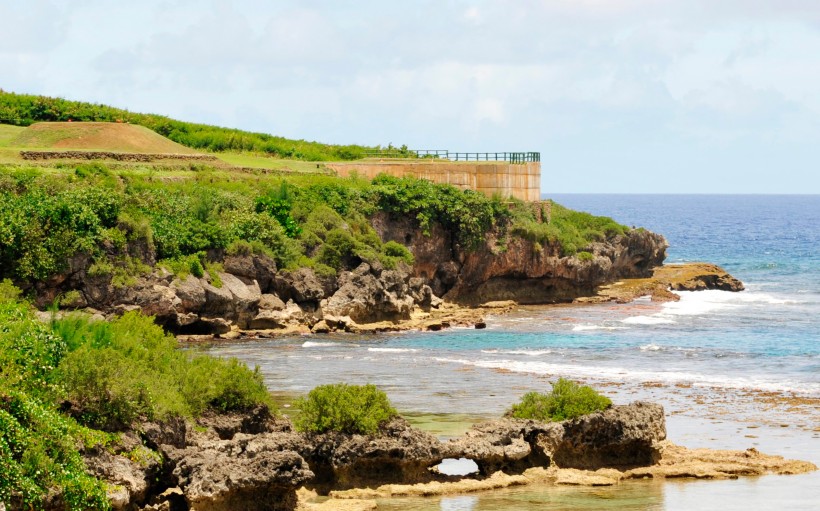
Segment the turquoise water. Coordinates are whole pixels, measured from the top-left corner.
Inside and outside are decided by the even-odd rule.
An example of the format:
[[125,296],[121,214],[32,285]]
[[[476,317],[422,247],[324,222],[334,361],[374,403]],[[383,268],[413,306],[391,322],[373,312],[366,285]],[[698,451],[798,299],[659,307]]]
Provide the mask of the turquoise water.
[[[680,302],[659,305],[643,299],[631,304],[535,308],[524,308],[502,317],[489,317],[487,330],[457,329],[433,333],[406,333],[380,336],[296,337],[215,347],[214,353],[237,356],[261,367],[270,388],[286,392],[305,392],[317,384],[337,381],[378,383],[401,411],[412,413],[456,413],[496,417],[526,391],[543,388],[561,376],[589,382],[619,402],[650,398],[665,405],[670,439],[689,447],[736,448],[757,447],[762,451],[820,462],[820,410],[811,402],[795,402],[793,398],[820,398],[820,196],[680,196],[570,195],[553,197],[566,206],[609,216],[625,224],[644,227],[665,235],[670,243],[667,262],[706,261],[719,264],[746,283],[747,291],[736,293],[714,291],[682,293]],[[791,509],[812,509],[820,499],[820,477],[815,476],[773,477],[739,481],[624,485],[597,493],[521,490],[455,500],[385,502],[384,509],[685,509],[689,508],[762,509],[761,504],[789,501]],[[706,500],[707,506],[688,506]]]

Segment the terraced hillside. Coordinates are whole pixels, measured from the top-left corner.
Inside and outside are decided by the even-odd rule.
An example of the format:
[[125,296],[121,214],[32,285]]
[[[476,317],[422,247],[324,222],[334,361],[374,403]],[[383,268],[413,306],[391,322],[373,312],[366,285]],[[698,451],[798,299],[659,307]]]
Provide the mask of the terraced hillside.
[[27,127],[8,142],[8,146],[23,149],[54,150],[102,150],[114,152],[149,154],[197,154],[195,150],[176,143],[143,126],[121,123],[95,122],[40,122]]

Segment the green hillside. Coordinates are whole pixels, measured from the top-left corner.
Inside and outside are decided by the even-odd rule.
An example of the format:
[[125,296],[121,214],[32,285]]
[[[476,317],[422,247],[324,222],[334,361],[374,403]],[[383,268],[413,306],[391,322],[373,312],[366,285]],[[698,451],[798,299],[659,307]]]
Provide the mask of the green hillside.
[[[257,153],[277,158],[313,161],[332,161],[357,159],[363,157],[365,152],[379,148],[354,145],[334,145],[302,140],[295,140],[277,136],[176,120],[162,115],[137,113],[104,105],[43,96],[12,93],[0,90],[0,124],[26,126],[43,121],[74,121],[117,122],[141,125],[177,143],[200,151]],[[0,130],[0,143],[4,134]]]

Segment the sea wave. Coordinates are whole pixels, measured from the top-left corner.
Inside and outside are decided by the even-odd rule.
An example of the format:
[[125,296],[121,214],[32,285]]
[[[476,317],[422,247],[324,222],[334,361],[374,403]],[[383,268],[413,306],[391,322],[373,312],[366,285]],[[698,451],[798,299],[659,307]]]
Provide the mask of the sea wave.
[[626,324],[651,325],[672,324],[676,323],[676,321],[670,318],[664,318],[659,312],[659,314],[648,316],[643,315],[639,316],[634,316],[626,318],[620,321]]
[[304,348],[317,348],[334,347],[343,346],[358,347],[358,345],[338,342],[325,342],[305,341],[301,346]]
[[660,351],[665,349],[663,347],[653,343],[649,343],[651,344],[644,345],[639,348],[642,351]]
[[489,349],[485,349],[480,352],[487,354],[504,354],[517,355],[538,356],[550,354],[554,353],[554,350],[547,349],[541,350],[529,350],[523,349],[511,350]]
[[592,325],[594,324],[580,324],[573,326],[572,331],[584,331],[607,330],[623,330],[628,329],[628,327],[620,326]]
[[735,389],[749,389],[765,391],[796,392],[803,394],[820,395],[820,383],[766,378],[764,375],[748,375],[744,376],[708,374],[686,371],[665,371],[636,369],[614,366],[598,366],[514,360],[474,360],[459,358],[435,357],[436,362],[475,366],[483,368],[558,377],[562,376],[602,381],[661,382],[672,385],[679,383],[702,387],[715,387]]
[[385,348],[372,347],[368,348],[369,353],[370,352],[396,353],[414,353],[419,351],[418,349],[406,348]]

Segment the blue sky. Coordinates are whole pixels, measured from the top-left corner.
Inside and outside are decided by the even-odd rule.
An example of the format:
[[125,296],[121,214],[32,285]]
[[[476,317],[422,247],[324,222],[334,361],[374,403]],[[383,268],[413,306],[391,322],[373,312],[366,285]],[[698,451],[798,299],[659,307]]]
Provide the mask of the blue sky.
[[128,3],[97,0],[0,0],[3,35],[0,39],[0,89],[96,102],[183,119],[326,142],[395,145],[468,151],[540,151],[542,155],[542,190],[546,193],[820,193],[820,3],[815,0],[723,0],[319,1],[231,1],[143,0]]

